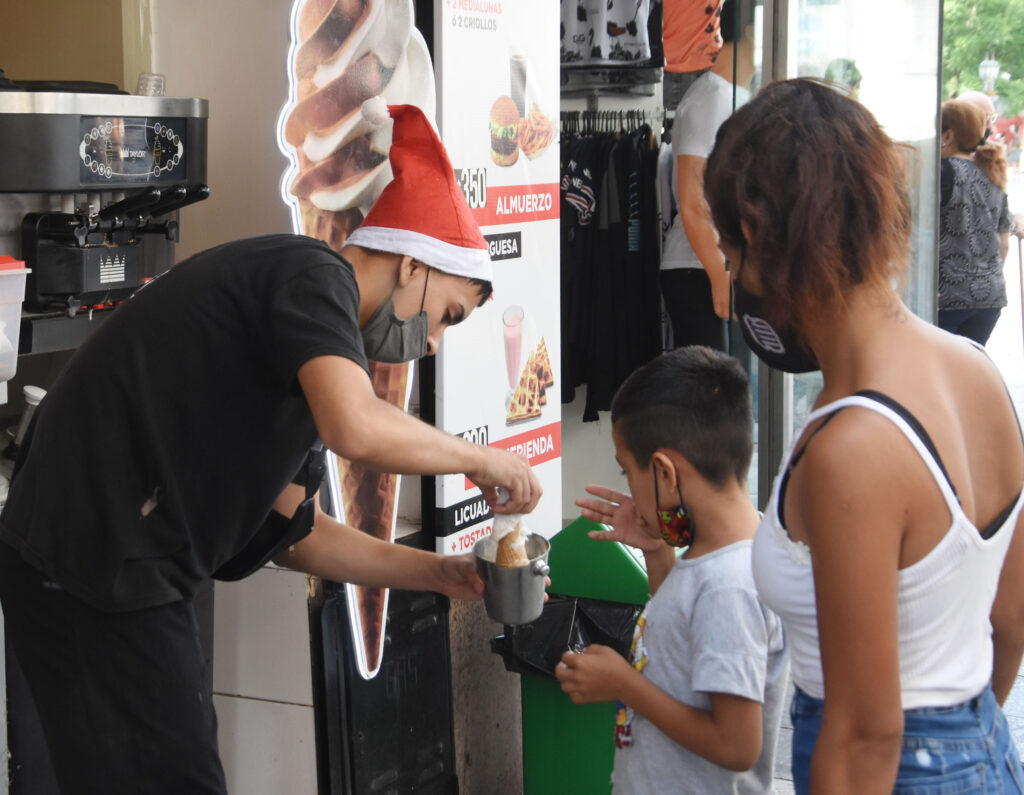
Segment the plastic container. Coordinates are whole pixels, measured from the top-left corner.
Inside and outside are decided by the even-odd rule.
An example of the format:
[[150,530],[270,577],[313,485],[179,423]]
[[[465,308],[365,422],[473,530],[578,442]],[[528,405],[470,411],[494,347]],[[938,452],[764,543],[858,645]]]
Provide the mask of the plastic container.
[[21,310],[25,292],[26,277],[30,270],[26,268],[24,262],[8,256],[0,256],[0,381],[10,380],[16,372],[21,322]]

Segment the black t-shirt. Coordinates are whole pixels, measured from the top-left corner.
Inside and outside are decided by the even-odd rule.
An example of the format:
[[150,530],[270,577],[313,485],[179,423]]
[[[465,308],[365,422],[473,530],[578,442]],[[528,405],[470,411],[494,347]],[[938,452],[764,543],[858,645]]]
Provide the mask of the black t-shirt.
[[318,434],[296,377],[301,364],[320,355],[340,355],[368,368],[358,324],[360,296],[351,265],[318,240],[290,235],[271,235],[224,244],[184,261],[136,293],[77,351],[37,410],[31,441],[0,517],[0,539],[20,549],[24,558],[73,594],[103,611],[136,609],[191,597],[199,583],[244,549],[268,515],[275,499],[301,468]]

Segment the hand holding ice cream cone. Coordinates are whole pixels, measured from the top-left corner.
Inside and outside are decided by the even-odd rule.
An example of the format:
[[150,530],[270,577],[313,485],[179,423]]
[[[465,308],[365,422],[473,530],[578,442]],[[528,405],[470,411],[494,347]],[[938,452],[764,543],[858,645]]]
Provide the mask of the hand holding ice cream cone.
[[[530,513],[534,510],[543,492],[539,481],[526,458],[494,447],[479,447],[480,463],[467,476],[473,483],[480,487],[484,497],[496,514]],[[507,501],[499,503],[498,487],[505,489],[509,496]]]

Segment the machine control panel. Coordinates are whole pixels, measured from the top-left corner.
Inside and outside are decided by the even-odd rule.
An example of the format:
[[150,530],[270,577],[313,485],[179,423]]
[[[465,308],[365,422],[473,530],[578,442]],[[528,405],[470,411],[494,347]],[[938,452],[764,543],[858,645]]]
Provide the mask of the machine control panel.
[[104,185],[112,182],[156,185],[173,183],[181,180],[186,168],[186,124],[183,118],[118,117],[82,116],[79,121],[80,137],[78,148],[79,171],[82,185]]

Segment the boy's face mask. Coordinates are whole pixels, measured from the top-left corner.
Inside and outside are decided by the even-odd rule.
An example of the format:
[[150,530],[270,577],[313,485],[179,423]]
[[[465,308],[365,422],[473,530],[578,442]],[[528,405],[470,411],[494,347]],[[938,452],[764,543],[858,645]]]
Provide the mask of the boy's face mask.
[[682,497],[677,473],[677,493],[680,501],[678,505],[668,510],[661,510],[658,494],[657,475],[652,461],[652,473],[654,477],[655,505],[659,528],[663,540],[671,546],[676,547],[688,547],[692,545],[694,537],[694,524],[692,515]]
[[424,309],[425,297],[430,271],[428,267],[425,279],[420,311],[411,318],[401,319],[395,314],[392,297],[388,298],[371,317],[361,332],[367,357],[373,361],[388,363],[400,363],[415,360],[427,355],[429,326],[427,313]]

